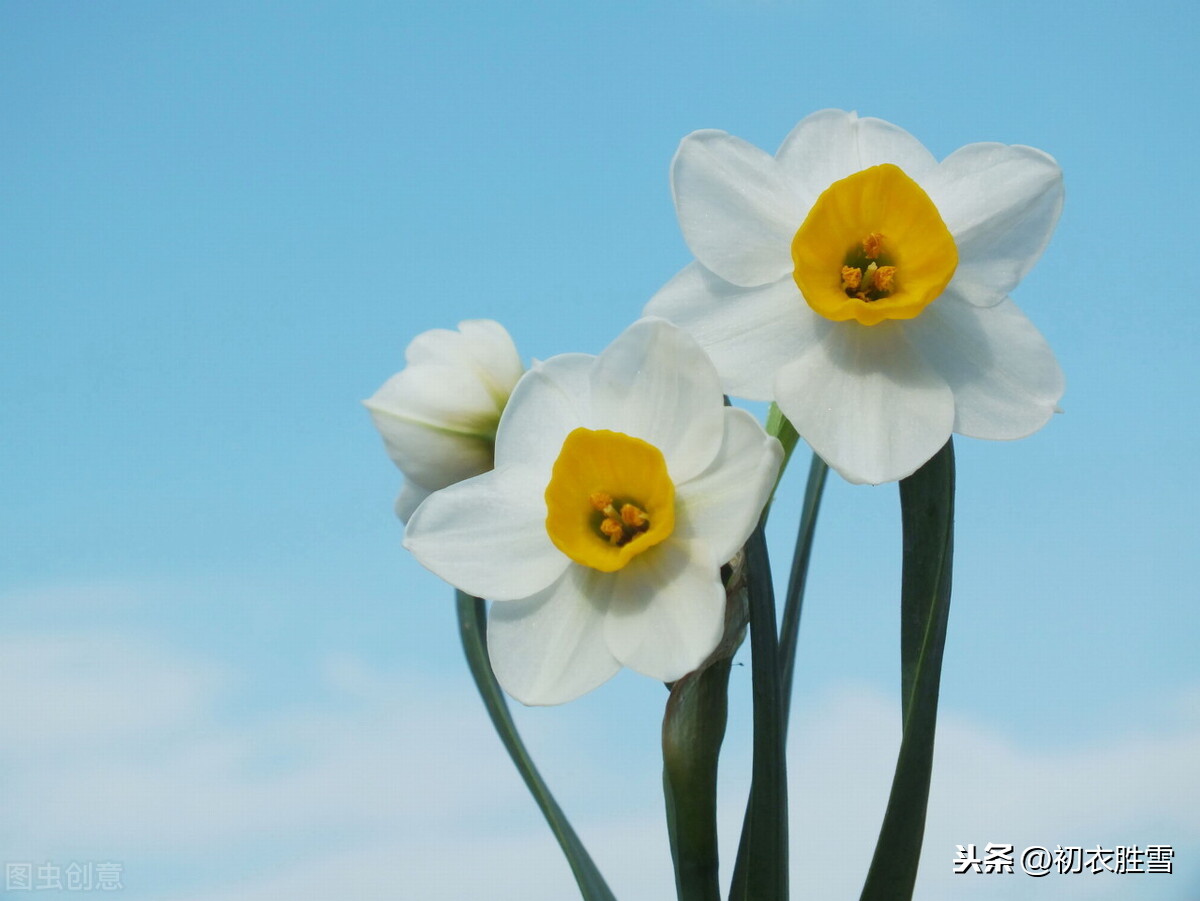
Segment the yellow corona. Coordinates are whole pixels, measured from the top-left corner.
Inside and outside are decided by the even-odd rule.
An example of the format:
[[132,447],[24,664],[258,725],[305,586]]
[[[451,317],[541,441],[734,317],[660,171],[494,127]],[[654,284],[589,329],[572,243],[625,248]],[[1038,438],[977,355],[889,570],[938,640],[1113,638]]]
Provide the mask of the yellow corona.
[[794,280],[811,309],[832,321],[853,321],[870,326],[888,319],[914,319],[943,292],[953,276],[958,262],[957,245],[932,200],[920,186],[895,165],[885,164],[865,169],[832,184],[821,194],[793,238]]
[[568,434],[553,466],[550,481],[545,491],[547,533],[555,546],[574,561],[604,573],[620,570],[638,555],[671,536],[675,522],[675,489],[661,451],[647,442],[620,432],[577,428]]

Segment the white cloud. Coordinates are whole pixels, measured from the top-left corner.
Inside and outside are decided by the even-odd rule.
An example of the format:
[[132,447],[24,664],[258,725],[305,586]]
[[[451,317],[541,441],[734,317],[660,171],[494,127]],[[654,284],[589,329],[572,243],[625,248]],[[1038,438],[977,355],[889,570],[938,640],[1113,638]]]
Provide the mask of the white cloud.
[[70,621],[75,618],[98,614],[111,618],[116,614],[124,614],[145,603],[147,598],[153,596],[154,586],[149,584],[137,586],[125,582],[65,581],[10,588],[0,591],[0,608],[8,618],[26,611],[44,620]]
[[304,834],[321,828],[360,829],[409,817],[433,828],[463,816],[469,793],[495,789],[486,769],[499,745],[474,709],[427,691],[406,694],[394,682],[392,696],[364,698],[342,694],[338,706],[318,703],[307,709],[281,710],[249,723],[220,716],[224,702],[239,689],[235,679],[203,661],[174,656],[144,641],[99,635],[68,638],[29,636],[0,643],[0,697],[3,701],[0,731],[10,772],[17,769],[15,803],[25,805],[20,843],[31,856],[53,854],[56,845],[101,845],[131,849],[124,854],[188,849],[203,852],[262,834]]
[[97,752],[113,741],[124,751],[131,735],[146,732],[155,738],[189,728],[197,716],[206,715],[208,701],[228,677],[219,667],[205,661],[183,661],[167,650],[115,632],[90,632],[71,634],[8,636],[0,640],[0,726],[5,754],[18,756],[54,754],[61,751],[77,755],[84,748]]
[[[1056,899],[1192,898],[1197,888],[1195,877],[1173,876],[1057,875],[1037,879],[1022,875],[953,875],[956,844],[1010,843],[1020,850],[1031,845],[1088,847],[1161,843],[1196,848],[1200,842],[1195,813],[1200,803],[1200,723],[1155,735],[1126,736],[1095,746],[1048,750],[1021,746],[959,712],[943,711],[940,717],[933,782],[916,898],[1021,901]],[[886,803],[900,733],[897,706],[871,689],[843,685],[801,719],[793,733],[789,762],[791,778],[793,883],[797,897],[857,898]]]
[[[126,897],[201,901],[275,901],[280,898],[560,900],[574,895],[570,873],[465,680],[450,684],[416,672],[379,673],[352,656],[330,657],[323,672],[329,695],[249,720],[228,714],[228,703],[252,673],[239,674],[147,639],[100,634],[10,636],[0,646],[0,757],[7,771],[0,844],[9,860],[65,860],[90,854],[126,863]],[[1193,812],[1200,807],[1200,722],[1190,716],[1162,734],[1118,737],[1100,746],[1047,750],[1020,746],[977,722],[947,710],[942,718],[919,898],[992,899],[1183,897],[1183,877],[956,877],[951,874],[955,843],[1200,845]],[[874,841],[891,777],[899,727],[893,703],[868,687],[842,686],[794,716],[790,755],[794,895],[798,897],[856,898]],[[659,764],[651,733],[629,733],[621,710],[594,705],[599,720],[582,729],[572,710],[540,715],[530,739],[565,807],[586,812],[572,818],[619,897],[631,901],[673,895],[660,798],[654,790]],[[722,785],[722,834],[726,879],[736,844],[748,776],[747,741],[731,736]],[[619,746],[632,740],[645,745],[639,754]],[[171,883],[172,871],[188,872],[188,880]]]

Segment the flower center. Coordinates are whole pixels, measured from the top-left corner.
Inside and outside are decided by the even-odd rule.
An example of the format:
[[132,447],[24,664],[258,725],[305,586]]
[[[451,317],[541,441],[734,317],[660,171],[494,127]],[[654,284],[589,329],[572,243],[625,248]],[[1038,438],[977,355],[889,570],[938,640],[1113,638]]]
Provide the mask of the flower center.
[[860,246],[852,247],[845,257],[841,269],[842,287],[847,296],[866,302],[874,302],[889,296],[895,288],[896,266],[891,264],[889,255],[884,253],[884,235],[873,231],[863,239]]
[[954,240],[930,197],[897,166],[885,164],[863,170],[833,184],[820,195],[793,239],[794,279],[807,303],[819,314],[833,321],[854,320],[863,325],[874,325],[886,319],[914,319],[943,292],[957,268],[958,256]]
[[674,488],[661,451],[649,443],[620,432],[577,428],[566,437],[556,460],[545,493],[547,508],[546,529],[552,543],[575,562],[603,572],[617,572],[636,556],[669,537],[674,528]]
[[598,530],[610,543],[619,547],[623,546],[649,529],[649,519],[646,513],[632,503],[620,503],[619,511],[611,496],[601,491],[590,494],[589,500],[595,510],[601,513],[603,517],[598,524]]

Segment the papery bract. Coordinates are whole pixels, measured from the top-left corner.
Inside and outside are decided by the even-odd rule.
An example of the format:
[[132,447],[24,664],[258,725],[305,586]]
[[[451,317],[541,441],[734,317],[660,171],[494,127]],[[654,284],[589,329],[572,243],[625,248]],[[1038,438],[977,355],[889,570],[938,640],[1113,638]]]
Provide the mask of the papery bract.
[[496,430],[508,398],[524,370],[513,341],[505,329],[493,320],[468,320],[460,323],[457,331],[434,329],[416,336],[406,350],[407,367],[390,379],[365,403],[391,458],[405,476],[405,484],[396,502],[396,512],[404,521],[429,494],[492,468]]
[[497,433],[495,469],[431,495],[409,521],[404,543],[425,566],[463,591],[493,600],[488,627],[490,657],[498,679],[509,693],[526,704],[552,704],[570,700],[606,681],[623,665],[662,681],[672,681],[696,668],[717,645],[723,633],[725,594],[719,572],[749,537],[769,496],[782,459],[782,447],[746,411],[725,407],[717,373],[706,355],[685,332],[659,318],[634,323],[600,355],[566,354],[535,365],[513,392]]
[[830,109],[807,117],[789,134],[774,157],[723,131],[698,131],[683,139],[672,165],[672,188],[683,236],[697,259],[660,290],[645,309],[685,327],[713,358],[727,392],[752,400],[774,400],[816,452],[851,482],[881,483],[910,475],[943,446],[953,431],[973,438],[1008,439],[1029,435],[1047,422],[1064,390],[1063,376],[1046,341],[1006,295],[1032,266],[1047,243],[1062,207],[1062,174],[1052,158],[1033,147],[969,144],[939,162],[911,135],[888,122]]

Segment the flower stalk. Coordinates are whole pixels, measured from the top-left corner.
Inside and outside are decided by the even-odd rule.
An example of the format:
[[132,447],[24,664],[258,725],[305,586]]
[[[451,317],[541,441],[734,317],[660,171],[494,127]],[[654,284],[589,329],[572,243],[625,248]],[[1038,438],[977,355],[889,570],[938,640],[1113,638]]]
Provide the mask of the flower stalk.
[[616,901],[592,859],[550,791],[533,762],[520,736],[489,662],[486,637],[487,623],[484,601],[457,590],[456,595],[458,621],[461,640],[472,676],[497,733],[552,830],[572,870],[584,901]]
[[782,726],[785,736],[789,719],[795,660],[805,587],[820,505],[829,469],[828,465],[817,455],[813,453],[811,461],[791,569],[786,593],[784,610],[780,630],[780,657],[782,705]]
[[774,597],[763,521],[761,520],[746,545],[753,688],[753,777],[729,897],[731,901],[785,901],[788,897],[788,814],[786,766]]

